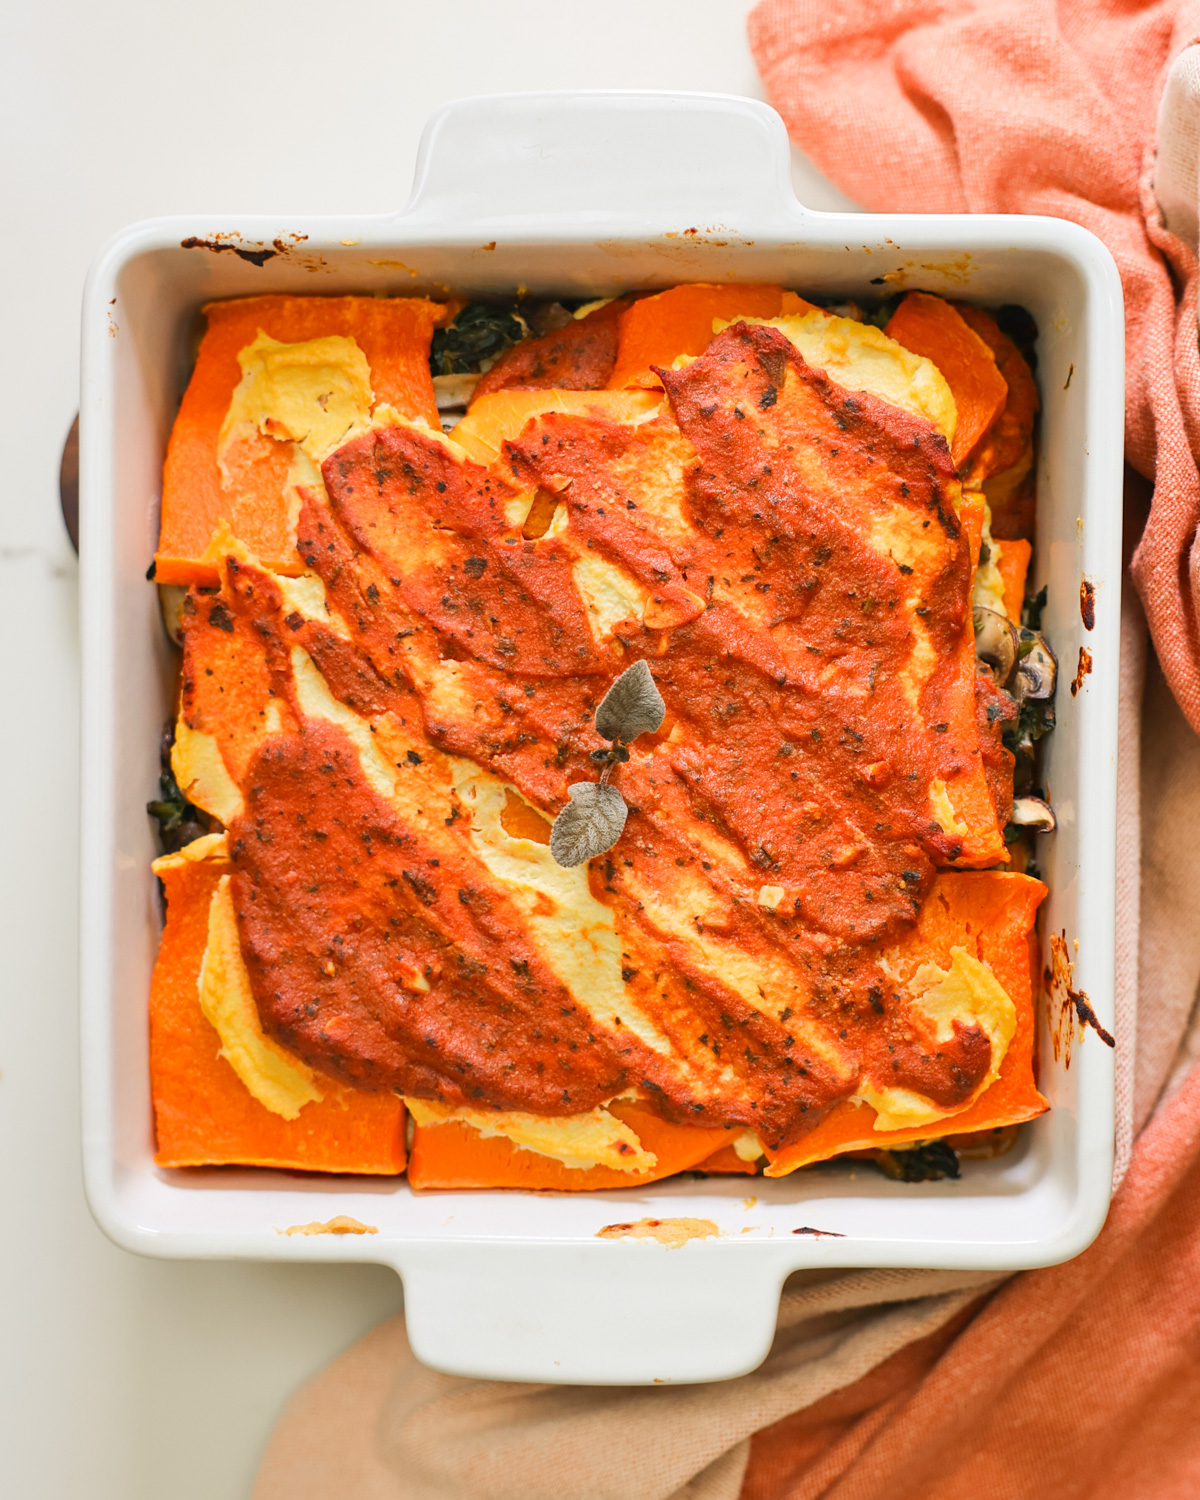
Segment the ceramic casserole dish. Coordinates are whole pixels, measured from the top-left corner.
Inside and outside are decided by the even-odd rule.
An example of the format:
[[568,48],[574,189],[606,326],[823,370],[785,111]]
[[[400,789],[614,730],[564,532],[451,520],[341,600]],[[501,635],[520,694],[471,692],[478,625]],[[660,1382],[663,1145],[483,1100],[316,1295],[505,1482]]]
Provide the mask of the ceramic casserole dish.
[[[83,824],[81,961],[85,1170],[90,1206],[118,1244],[154,1256],[386,1262],[404,1279],[409,1334],[418,1357],[442,1371],[482,1377],[599,1383],[717,1380],[754,1369],[771,1344],[782,1280],[795,1270],[885,1266],[1009,1270],[1056,1263],[1078,1254],[1101,1228],[1109,1201],[1113,1149],[1114,1053],[1077,1027],[1067,988],[1085,992],[1104,1026],[1113,1028],[1116,743],[1123,405],[1123,326],[1120,284],[1108,251],[1081,227],[1048,218],[826,214],[802,209],[789,186],[789,143],[778,115],[752,100],[702,95],[567,93],[486,97],[449,105],[426,128],[409,205],[394,216],[288,219],[159,218],[120,232],[96,258],[83,310],[82,475]],[[1037,321],[1042,418],[1035,587],[1049,585],[1043,627],[1064,669],[1045,771],[1059,820],[1039,860],[1050,890],[1039,928],[1071,963],[1040,1003],[1040,1086],[1052,1105],[1006,1157],[971,1164],[959,1181],[903,1185],[848,1164],[780,1179],[679,1178],[645,1188],[569,1195],[508,1192],[414,1193],[403,1178],[344,1178],[228,1168],[172,1172],[156,1168],[147,1061],[147,994],[161,927],[147,799],[156,787],[159,732],[172,707],[172,664],[145,569],[154,552],[164,451],[204,303],[265,292],[600,296],[690,281],[773,282],[823,295],[870,296],[902,287],[1027,308]],[[651,1240],[597,1239],[602,1226],[645,1216],[711,1218],[722,1234],[671,1248]],[[280,1228],[345,1215],[377,1230],[371,1234],[284,1236]],[[1092,661],[1077,693],[1066,691],[1081,647]],[[1082,581],[1094,585],[1094,628],[1080,617]]]

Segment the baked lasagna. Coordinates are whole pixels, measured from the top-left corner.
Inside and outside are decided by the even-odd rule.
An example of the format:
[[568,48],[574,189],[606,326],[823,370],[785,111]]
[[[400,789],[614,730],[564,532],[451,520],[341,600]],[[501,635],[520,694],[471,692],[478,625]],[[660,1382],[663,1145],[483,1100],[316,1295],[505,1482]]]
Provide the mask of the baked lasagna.
[[[505,308],[400,298],[270,296],[213,304],[169,443],[154,575],[182,658],[158,801],[166,921],[151,997],[151,1069],[160,1165],[240,1164],[408,1176],[414,1187],[613,1188],[685,1171],[784,1174],[849,1153],[866,1153],[897,1175],[999,1141],[1046,1108],[1035,1079],[1035,916],[1044,893],[1025,832],[1054,822],[1036,787],[1036,740],[1052,721],[1053,658],[1023,605],[1032,538],[1032,460],[1037,397],[1022,319],[916,292],[877,307],[823,306],[775,285],[693,285],[579,306],[521,303]],[[652,711],[627,717],[633,683]]]

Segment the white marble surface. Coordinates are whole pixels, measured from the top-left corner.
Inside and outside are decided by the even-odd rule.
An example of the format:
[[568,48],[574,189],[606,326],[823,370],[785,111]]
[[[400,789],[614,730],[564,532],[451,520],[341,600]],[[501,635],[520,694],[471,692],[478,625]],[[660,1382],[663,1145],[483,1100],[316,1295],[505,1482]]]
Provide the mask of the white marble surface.
[[[8,788],[0,887],[0,1495],[7,1500],[233,1500],[247,1495],[268,1429],[290,1390],[402,1301],[398,1280],[384,1268],[192,1264],[139,1260],[111,1246],[92,1223],[81,1192],[78,1137],[76,985],[76,869],[78,685],[76,565],[58,516],[59,450],[77,405],[79,293],[91,255],[110,232],[139,217],[186,211],[382,211],[405,200],[422,122],[443,101],[466,94],[546,87],[663,87],[761,95],[744,36],[745,0],[462,0],[451,6],[368,0],[348,8],[309,1],[207,0],[190,6],[163,0],[49,0],[33,5],[0,6],[0,234],[5,310],[0,357],[0,727],[0,785]],[[795,172],[800,197],[818,208],[845,201],[798,157]]]

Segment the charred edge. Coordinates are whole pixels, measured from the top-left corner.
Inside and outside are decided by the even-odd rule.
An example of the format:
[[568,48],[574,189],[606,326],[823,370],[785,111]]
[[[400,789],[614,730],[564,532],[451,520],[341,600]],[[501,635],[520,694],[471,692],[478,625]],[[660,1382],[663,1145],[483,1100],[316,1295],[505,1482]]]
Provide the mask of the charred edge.
[[1081,646],[1079,650],[1079,656],[1076,674],[1070,686],[1071,696],[1075,697],[1083,686],[1086,676],[1092,671],[1093,661],[1091,654],[1086,648]]
[[1091,1027],[1106,1045],[1115,1050],[1115,1039],[1099,1021],[1085,993],[1068,987],[1066,996],[1074,1009],[1080,1024]]
[[[1099,1021],[1085,991],[1075,989],[1057,973],[1058,961],[1056,956],[1054,966],[1045,966],[1043,978],[1046,991],[1051,993],[1060,985],[1066,996],[1066,1002],[1074,1011],[1079,1025],[1090,1027],[1111,1048],[1115,1048],[1115,1039]],[[1069,962],[1064,962],[1068,973],[1072,971]],[[1058,943],[1058,939],[1051,938],[1052,948]],[[1065,949],[1065,931],[1060,939]]]
[[1095,586],[1090,580],[1082,579],[1080,586],[1080,606],[1081,616],[1085,629],[1092,631],[1095,625]]
[[794,1235],[804,1235],[814,1237],[834,1237],[841,1238],[846,1236],[840,1232],[826,1231],[807,1226],[802,1226],[791,1230]]
[[275,257],[280,251],[274,248],[265,248],[257,250],[250,250],[236,244],[190,236],[181,241],[181,249],[203,248],[215,253],[230,251],[245,261],[260,267],[268,260]]

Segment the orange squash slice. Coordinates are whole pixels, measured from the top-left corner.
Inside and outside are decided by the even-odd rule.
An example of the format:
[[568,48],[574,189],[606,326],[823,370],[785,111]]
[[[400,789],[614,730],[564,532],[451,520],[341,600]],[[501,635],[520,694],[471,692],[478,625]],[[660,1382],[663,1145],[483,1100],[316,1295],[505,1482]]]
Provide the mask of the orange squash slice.
[[951,388],[957,408],[957,424],[951,450],[954,463],[960,470],[1004,409],[1009,390],[991,348],[948,301],[926,293],[914,292],[905,297],[887,324],[886,333],[910,351],[933,361]]
[[808,305],[774,285],[740,284],[726,285],[688,284],[639,300],[620,315],[616,363],[608,383],[613,390],[632,386],[657,387],[660,383],[651,366],[669,367],[679,356],[700,355],[714,336],[713,320],[727,321],[738,318],[774,318],[785,312],[803,311]]
[[243,373],[237,356],[262,334],[282,344],[299,344],[332,336],[353,340],[367,361],[374,406],[386,404],[409,420],[422,420],[440,432],[428,360],[432,331],[446,320],[448,309],[426,300],[361,297],[300,297],[277,295],[210,304],[206,310],[207,328],[171,435],[164,472],[161,523],[154,575],[161,584],[215,584],[216,570],[206,553],[222,520],[245,547],[275,571],[297,576],[304,568],[295,550],[295,524],[287,495],[293,445],[263,434],[231,444],[222,452],[222,429]]
[[157,1144],[156,1163],[164,1168],[240,1164],[336,1173],[394,1175],[403,1172],[405,1111],[401,1099],[390,1093],[372,1094],[345,1087],[323,1077],[317,1081],[321,1098],[306,1105],[290,1120],[265,1107],[250,1092],[221,1053],[221,1039],[200,1008],[199,981],[208,940],[210,903],[229,864],[219,857],[187,858],[180,855],[158,862],[167,900],[167,921],[153,975],[150,1010],[150,1061]]
[[815,1129],[781,1152],[771,1153],[766,1176],[782,1176],[806,1164],[856,1150],[894,1147],[943,1135],[976,1132],[1033,1119],[1049,1107],[1036,1086],[1034,1071],[1035,1007],[1033,929],[1037,908],[1047,892],[1041,881],[1015,873],[991,871],[939,875],[911,933],[902,946],[904,955],[946,965],[953,947],[964,946],[988,965],[1016,1008],[1016,1029],[1002,1061],[996,1081],[962,1112],[945,1117],[939,1127],[926,1124],[904,1130],[874,1131],[875,1110],[867,1104],[848,1102],[837,1105]]
[[516,1146],[501,1137],[485,1137],[469,1125],[455,1121],[433,1126],[415,1126],[408,1170],[409,1182],[416,1188],[517,1188],[567,1191],[621,1188],[645,1184],[698,1166],[729,1139],[725,1128],[707,1129],[669,1123],[644,1106],[628,1101],[613,1101],[608,1110],[633,1129],[643,1148],[657,1158],[653,1171],[625,1172],[601,1165],[588,1168],[569,1168],[554,1158]]

